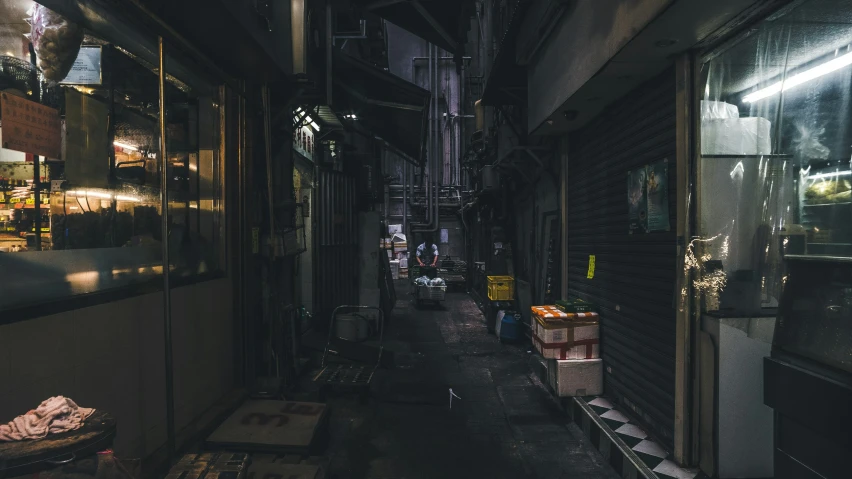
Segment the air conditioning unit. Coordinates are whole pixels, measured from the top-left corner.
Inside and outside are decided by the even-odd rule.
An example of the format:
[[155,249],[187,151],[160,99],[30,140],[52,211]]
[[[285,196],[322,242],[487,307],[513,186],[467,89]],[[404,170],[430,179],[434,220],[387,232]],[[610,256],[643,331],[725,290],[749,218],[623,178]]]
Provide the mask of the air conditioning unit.
[[493,166],[488,165],[482,168],[480,172],[480,183],[483,192],[492,192],[500,189],[500,175],[497,169]]

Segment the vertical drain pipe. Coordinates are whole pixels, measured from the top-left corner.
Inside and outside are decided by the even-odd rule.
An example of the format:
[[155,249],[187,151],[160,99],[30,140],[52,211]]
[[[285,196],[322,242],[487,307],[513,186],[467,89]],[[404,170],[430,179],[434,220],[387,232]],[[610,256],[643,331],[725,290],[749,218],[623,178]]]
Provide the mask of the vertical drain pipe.
[[[427,121],[428,125],[427,132],[427,154],[426,159],[427,163],[426,168],[423,169],[424,173],[423,177],[424,181],[424,196],[427,206],[426,215],[424,220],[423,227],[430,224],[430,217],[432,213],[432,182],[431,163],[433,152],[433,137],[434,133],[432,128],[431,119],[431,112],[434,99],[432,96],[432,87],[433,65],[432,61],[433,55],[433,47],[431,43],[427,43],[428,47],[428,72],[427,83],[430,93],[429,110],[427,114]],[[428,177],[425,175],[428,171]]]
[[412,233],[436,232],[438,228],[439,216],[439,181],[437,177],[439,172],[438,155],[438,133],[436,129],[437,113],[438,109],[437,102],[437,92],[436,83],[439,76],[438,69],[440,58],[439,48],[429,44],[429,67],[428,86],[431,98],[428,115],[429,135],[427,161],[428,159],[428,168],[423,168],[424,173],[429,171],[429,177],[425,184],[427,206],[427,223],[418,223],[416,228],[412,228]]
[[408,173],[408,161],[404,159],[403,164],[402,182],[403,188],[402,215],[402,230],[403,234],[408,235],[407,226],[407,203]]
[[440,178],[443,171],[443,146],[441,140],[441,120],[439,116],[440,68],[441,51],[437,45],[433,46],[434,54],[434,75],[432,83],[433,99],[433,141],[435,154],[433,158],[433,170],[434,178],[433,187],[434,193],[433,208],[433,217],[431,221],[431,231],[437,231],[439,224],[440,200],[440,187],[441,183]]
[[159,124],[161,169],[160,173],[161,189],[161,236],[163,271],[164,337],[165,349],[165,369],[167,448],[169,462],[173,459],[175,452],[175,424],[174,401],[173,366],[171,297],[170,284],[169,221],[168,216],[168,166],[166,136],[165,77],[164,42],[163,37],[159,37]]

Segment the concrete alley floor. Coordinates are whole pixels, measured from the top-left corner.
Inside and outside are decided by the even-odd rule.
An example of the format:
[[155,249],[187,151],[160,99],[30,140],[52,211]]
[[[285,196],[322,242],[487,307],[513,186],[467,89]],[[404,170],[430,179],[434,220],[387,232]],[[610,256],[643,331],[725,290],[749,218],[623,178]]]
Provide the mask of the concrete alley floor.
[[[417,310],[409,299],[407,282],[397,283],[398,302],[386,331],[386,347],[396,353],[395,368],[379,370],[373,384],[370,402],[361,405],[355,397],[334,395],[327,399],[331,407],[330,442],[325,454],[329,459],[328,477],[361,479],[446,478],[614,478],[618,477],[581,433],[558,409],[550,394],[530,370],[528,347],[503,345],[486,332],[480,311],[467,295],[450,292],[442,307]],[[449,408],[449,387],[460,397]]]

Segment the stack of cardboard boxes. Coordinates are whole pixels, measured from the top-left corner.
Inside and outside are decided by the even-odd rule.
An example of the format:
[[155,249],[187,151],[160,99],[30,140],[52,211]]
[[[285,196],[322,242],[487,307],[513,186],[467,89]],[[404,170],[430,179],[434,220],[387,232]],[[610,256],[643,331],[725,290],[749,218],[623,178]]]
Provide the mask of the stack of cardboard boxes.
[[532,319],[533,340],[536,350],[547,360],[548,384],[559,397],[599,395],[603,393],[602,361],[600,355],[599,317],[595,305],[581,300],[558,301],[554,306],[532,306]]
[[393,267],[394,261],[397,266],[397,273],[393,279],[408,278],[408,249],[406,236],[402,231],[402,225],[388,225],[388,236],[380,240],[380,248],[386,250],[388,257],[391,262]]

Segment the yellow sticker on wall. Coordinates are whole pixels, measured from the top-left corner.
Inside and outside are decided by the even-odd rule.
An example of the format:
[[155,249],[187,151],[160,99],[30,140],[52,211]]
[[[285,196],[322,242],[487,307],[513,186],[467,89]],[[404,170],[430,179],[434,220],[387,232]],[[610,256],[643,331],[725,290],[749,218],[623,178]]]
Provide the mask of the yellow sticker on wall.
[[587,277],[587,279],[592,279],[594,278],[595,268],[595,262],[596,260],[595,255],[590,255],[589,258]]

